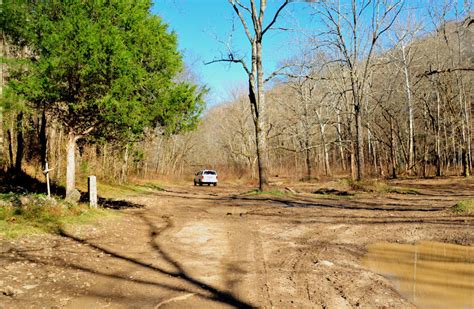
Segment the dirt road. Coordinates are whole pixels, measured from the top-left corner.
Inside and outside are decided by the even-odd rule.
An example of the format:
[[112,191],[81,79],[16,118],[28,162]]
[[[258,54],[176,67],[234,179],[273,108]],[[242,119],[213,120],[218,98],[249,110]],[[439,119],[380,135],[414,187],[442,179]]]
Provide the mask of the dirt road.
[[473,216],[455,216],[445,209],[459,200],[474,196],[474,183],[462,180],[436,181],[425,180],[414,183],[405,180],[396,185],[417,188],[419,195],[365,193],[350,197],[330,195],[324,196],[309,193],[315,186],[296,187],[298,195],[278,197],[243,194],[251,189],[222,184],[218,187],[168,187],[164,190],[128,199],[146,207],[124,209],[120,217],[104,220],[98,227],[84,226],[65,229],[63,236],[37,236],[14,241],[1,240],[0,265],[0,308],[210,308],[233,307],[294,308],[409,308],[414,306],[401,296],[390,281],[367,268],[362,261],[369,244],[381,241],[413,243],[422,239],[473,245]]

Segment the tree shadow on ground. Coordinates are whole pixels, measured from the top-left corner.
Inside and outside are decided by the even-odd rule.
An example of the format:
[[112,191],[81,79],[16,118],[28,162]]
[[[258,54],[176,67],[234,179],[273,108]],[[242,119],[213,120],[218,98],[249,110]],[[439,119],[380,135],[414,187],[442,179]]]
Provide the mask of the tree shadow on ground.
[[[79,237],[63,229],[60,230],[60,235],[65,238],[79,244],[84,245],[99,253],[127,263],[132,266],[137,266],[158,275],[162,275],[178,281],[174,282],[155,281],[148,279],[133,278],[125,273],[117,271],[118,269],[111,273],[97,265],[97,267],[86,266],[74,261],[69,261],[59,257],[47,257],[43,259],[31,253],[30,250],[21,250],[13,248],[5,252],[0,253],[0,256],[5,255],[10,260],[27,261],[47,266],[53,266],[83,271],[96,276],[133,283],[142,284],[148,286],[163,288],[174,292],[187,293],[190,295],[228,305],[238,308],[256,308],[249,303],[239,299],[230,292],[219,289],[196,278],[189,274],[183,267],[159,242],[159,237],[167,230],[174,226],[169,218],[163,217],[165,222],[163,227],[158,228],[142,213],[137,213],[149,230],[149,243],[154,251],[162,258],[162,261],[171,266],[174,270],[170,270],[154,265],[139,258],[128,256],[125,254],[95,243],[90,239]],[[150,279],[157,276],[149,275]],[[96,291],[92,291],[92,295],[95,295]],[[120,295],[108,295],[111,297]]]
[[[134,209],[143,208],[144,206],[145,205],[135,203],[125,200],[119,200],[107,198],[102,197],[98,196],[98,205],[103,208],[119,210],[120,209],[136,208]],[[80,202],[84,203],[88,203],[90,201],[89,200],[87,192],[81,192],[81,195]]]
[[384,201],[378,200],[371,201],[365,200],[331,198],[314,198],[310,199],[306,198],[292,197],[253,196],[234,195],[226,196],[196,196],[172,193],[155,192],[153,195],[165,197],[192,198],[198,200],[205,200],[234,203],[239,201],[246,202],[251,201],[256,202],[266,202],[280,205],[286,208],[326,208],[350,210],[386,211],[407,212],[436,212],[444,210],[448,207],[437,207],[430,205],[423,207],[409,201],[406,203],[387,203],[388,198]]
[[[221,206],[234,208],[239,207],[243,209],[247,208],[252,210],[239,214],[239,216],[283,217],[287,218],[292,209],[304,208],[317,210],[324,209],[337,211],[344,210],[344,215],[340,213],[333,216],[328,212],[323,215],[319,214],[314,217],[297,218],[292,212],[293,224],[309,224],[313,223],[328,224],[327,219],[332,219],[331,223],[338,223],[354,225],[412,224],[424,224],[446,226],[470,226],[474,223],[468,217],[460,215],[456,216],[446,212],[452,205],[453,201],[446,199],[439,199],[437,204],[428,203],[421,198],[415,201],[402,199],[393,201],[392,197],[375,198],[371,200],[365,199],[360,200],[354,199],[326,198],[251,196],[237,195],[219,196],[203,195],[199,196],[192,196],[192,199],[214,201]],[[169,191],[152,193],[160,197],[170,197],[189,198],[189,195]],[[274,211],[270,212],[266,211],[270,207],[275,207]],[[278,211],[278,207],[286,210]],[[230,211],[226,215],[233,215]],[[227,211],[223,211],[224,216]]]
[[[0,171],[0,193],[11,193],[9,192],[24,194],[30,193],[43,194],[47,193],[46,183],[39,180],[22,171],[20,172],[9,170],[7,171]],[[50,185],[51,192],[53,195],[64,196],[65,194],[65,188],[56,184],[53,181]]]

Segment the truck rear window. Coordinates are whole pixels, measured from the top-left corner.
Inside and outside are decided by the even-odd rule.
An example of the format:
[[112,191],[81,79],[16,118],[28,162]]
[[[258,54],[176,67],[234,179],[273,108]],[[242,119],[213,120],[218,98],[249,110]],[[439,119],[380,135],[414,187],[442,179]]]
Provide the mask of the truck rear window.
[[205,170],[204,175],[216,175],[216,172],[214,171],[206,171]]

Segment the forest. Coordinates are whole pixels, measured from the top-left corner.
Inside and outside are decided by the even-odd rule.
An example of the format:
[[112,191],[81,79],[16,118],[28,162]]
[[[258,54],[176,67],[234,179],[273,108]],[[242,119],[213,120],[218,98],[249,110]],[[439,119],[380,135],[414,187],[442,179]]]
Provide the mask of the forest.
[[[43,5],[41,13],[31,11],[27,4],[7,7],[3,14],[2,59],[1,164],[4,170],[40,175],[47,161],[54,169],[51,175],[54,182],[73,184],[74,168],[81,175],[95,174],[105,181],[125,182],[131,177],[157,177],[188,178],[199,168],[216,168],[228,179],[259,178],[260,157],[264,157],[266,171],[271,176],[284,176],[299,180],[308,180],[323,176],[341,175],[360,180],[364,177],[394,178],[404,176],[470,175],[472,168],[473,53],[474,23],[467,4],[463,11],[454,4],[435,7],[423,20],[406,11],[402,2],[378,1],[378,15],[371,16],[370,7],[337,7],[331,2],[310,7],[322,29],[308,36],[298,54],[289,59],[281,59],[281,68],[261,84],[253,86],[265,96],[265,110],[260,113],[261,121],[256,122],[253,104],[244,85],[229,85],[232,100],[204,109],[206,87],[191,79],[176,48],[176,35],[167,33],[166,27],[156,16],[146,16],[147,2],[143,0],[140,9],[124,6],[124,10],[137,10],[135,19],[109,20],[107,14],[114,14],[101,7],[77,8],[84,20],[68,20],[70,7],[61,8],[64,19],[50,22],[35,15],[61,14]],[[266,150],[259,156],[255,127],[261,123]],[[132,48],[141,49],[150,60],[137,62]],[[98,22],[89,20],[91,12],[104,10],[104,15]],[[71,37],[76,22],[92,23]],[[133,23],[125,33],[114,31],[121,23]],[[245,63],[230,51],[228,58],[218,60]],[[38,34],[43,31],[57,34],[54,39]],[[351,18],[353,10],[360,10],[357,17]],[[136,33],[137,41],[127,40]]]

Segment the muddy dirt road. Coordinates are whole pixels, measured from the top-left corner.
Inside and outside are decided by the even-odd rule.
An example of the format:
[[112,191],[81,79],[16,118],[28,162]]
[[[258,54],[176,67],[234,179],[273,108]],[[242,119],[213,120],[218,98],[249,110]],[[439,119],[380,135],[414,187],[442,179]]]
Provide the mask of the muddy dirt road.
[[363,260],[368,245],[382,241],[405,243],[430,240],[469,245],[474,244],[474,217],[453,215],[445,209],[461,199],[474,196],[474,182],[462,180],[404,181],[395,184],[417,189],[418,194],[389,194],[367,193],[348,196],[310,194],[317,185],[294,187],[300,193],[289,196],[259,196],[243,194],[251,189],[227,185],[216,187],[167,187],[165,191],[155,191],[142,196],[130,197],[129,201],[146,207],[124,209],[121,216],[105,220],[98,227],[84,226],[67,228],[62,236],[36,236],[13,241],[0,240],[0,308],[215,308],[228,307],[297,308],[409,308],[414,305],[398,293],[393,283],[364,265]]

